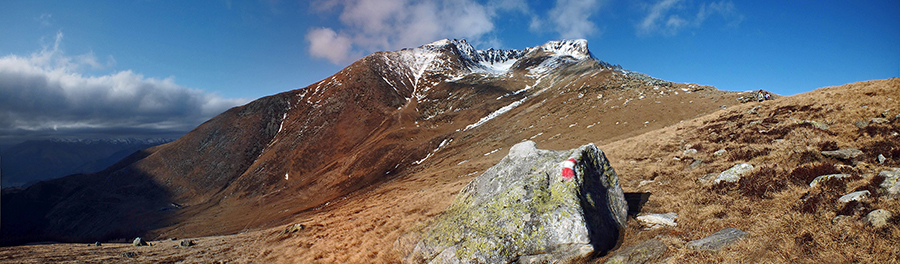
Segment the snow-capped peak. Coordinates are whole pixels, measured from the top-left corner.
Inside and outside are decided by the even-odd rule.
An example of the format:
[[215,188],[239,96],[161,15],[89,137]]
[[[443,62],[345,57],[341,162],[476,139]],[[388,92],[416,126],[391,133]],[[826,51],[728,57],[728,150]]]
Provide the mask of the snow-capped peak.
[[[505,50],[499,49],[477,50],[464,39],[443,39],[415,48],[407,49],[383,55],[391,58],[388,63],[391,69],[405,68],[403,75],[407,78],[415,95],[422,78],[434,73],[441,73],[449,78],[456,78],[473,73],[495,75],[507,74],[518,62],[527,57],[545,57],[540,59],[537,65],[532,65],[537,61],[529,61],[527,67],[530,75],[547,73],[562,65],[566,65],[586,60],[595,60],[588,49],[587,41],[583,39],[554,41],[550,41],[540,46],[527,48],[520,50],[515,49]],[[401,71],[392,70],[395,74]],[[598,61],[604,65],[608,64]]]
[[569,40],[551,41],[539,47],[543,51],[549,53],[555,53],[559,55],[568,55],[573,57],[579,60],[582,60],[593,57],[592,56],[588,48],[587,40],[583,39],[576,39],[574,40]]

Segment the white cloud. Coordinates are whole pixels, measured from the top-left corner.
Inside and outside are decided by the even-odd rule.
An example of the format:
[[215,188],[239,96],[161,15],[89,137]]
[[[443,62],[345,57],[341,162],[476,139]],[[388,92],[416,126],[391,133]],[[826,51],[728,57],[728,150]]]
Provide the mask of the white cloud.
[[[726,25],[735,26],[743,20],[743,15],[739,13],[731,0],[700,4],[696,15],[690,15],[694,8],[681,0],[661,0],[647,7],[647,14],[636,26],[638,35],[650,35],[654,34],[671,35],[675,35],[685,28],[691,27],[698,28],[712,16],[719,15]],[[694,18],[689,20],[682,17]]]
[[638,34],[649,34],[657,31],[676,32],[684,24],[666,22],[665,25],[660,25],[660,21],[664,20],[668,13],[680,0],[661,0],[649,8],[648,13],[638,26]]
[[564,39],[583,38],[596,34],[598,30],[596,25],[589,19],[593,14],[598,11],[602,4],[599,0],[557,0],[556,5],[548,12],[549,22],[552,25],[555,32],[559,33],[560,37]]
[[184,132],[231,107],[246,103],[246,99],[231,99],[178,85],[172,77],[162,79],[148,78],[128,70],[100,76],[84,76],[81,71],[86,68],[96,69],[110,67],[115,64],[115,60],[110,57],[106,63],[99,62],[92,52],[75,56],[67,56],[59,47],[63,37],[59,32],[52,47],[44,47],[41,51],[25,56],[10,55],[0,58],[0,135],[0,140],[10,140],[14,137],[25,138],[32,134],[45,133],[57,130],[61,133],[75,131],[98,134],[113,133],[117,130],[136,130],[173,131]]
[[312,9],[321,12],[326,12],[341,8],[339,18],[342,24],[342,28],[314,28],[307,31],[306,38],[310,45],[308,50],[312,56],[326,59],[333,63],[349,62],[357,59],[363,54],[385,50],[393,50],[409,47],[415,47],[444,38],[465,38],[476,44],[486,41],[497,41],[488,35],[494,28],[493,20],[497,15],[497,11],[527,10],[527,4],[520,0],[491,1],[487,6],[471,0],[450,0],[446,1],[426,0],[419,1],[409,0],[328,0],[312,2]]
[[52,20],[51,22],[52,16],[52,14],[47,13],[43,13],[38,17],[34,19],[39,22],[41,25],[42,26],[47,27],[52,25]]
[[336,32],[329,28],[317,28],[311,30],[307,33],[306,38],[310,43],[309,51],[313,57],[324,58],[335,64],[339,64],[347,62],[348,59],[355,57],[350,55],[352,51],[352,41],[346,36],[337,34]]
[[744,20],[744,16],[738,12],[733,2],[729,1],[720,1],[701,5],[696,17],[696,24],[702,24],[705,20],[711,16],[717,15],[726,21],[728,26],[736,26]]

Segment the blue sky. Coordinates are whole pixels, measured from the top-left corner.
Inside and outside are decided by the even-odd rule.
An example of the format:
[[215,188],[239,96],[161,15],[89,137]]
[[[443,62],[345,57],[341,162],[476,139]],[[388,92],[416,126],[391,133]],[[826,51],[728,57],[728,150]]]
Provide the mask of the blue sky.
[[36,138],[57,137],[139,137],[180,135],[225,109],[267,95],[304,87],[327,77],[364,55],[377,51],[414,47],[444,38],[465,38],[477,48],[520,49],[559,39],[586,38],[596,58],[665,80],[713,85],[723,90],[765,89],[788,96],[826,86],[900,76],[900,1],[738,1],[658,0],[643,1],[587,0],[528,1],[524,0],[326,0],[300,1],[275,0],[171,1],[70,1],[0,1],[0,101],[0,144]]

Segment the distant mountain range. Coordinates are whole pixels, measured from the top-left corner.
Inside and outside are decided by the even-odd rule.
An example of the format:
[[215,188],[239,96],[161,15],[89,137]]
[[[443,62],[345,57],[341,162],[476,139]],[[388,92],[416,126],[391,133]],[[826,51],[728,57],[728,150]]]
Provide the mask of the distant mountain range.
[[159,138],[143,139],[125,138],[127,139],[59,139],[27,141],[10,147],[0,151],[0,184],[2,188],[17,187],[27,187],[39,181],[49,180],[73,174],[97,172],[111,165],[134,152],[154,146],[170,142],[174,139]]

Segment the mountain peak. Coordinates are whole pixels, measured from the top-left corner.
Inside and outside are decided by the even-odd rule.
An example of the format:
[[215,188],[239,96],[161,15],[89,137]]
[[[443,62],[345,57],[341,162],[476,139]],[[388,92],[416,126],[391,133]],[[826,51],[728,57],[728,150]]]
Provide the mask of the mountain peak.
[[[461,71],[450,75],[473,73],[485,73],[495,75],[508,73],[522,58],[530,57],[531,58],[542,57],[573,62],[595,59],[589,51],[587,40],[583,39],[549,41],[543,45],[521,49],[494,49],[480,50],[476,49],[464,39],[441,39],[413,49],[403,49],[411,55],[406,60],[413,72],[419,73],[432,68],[432,64],[437,65],[446,65],[449,61],[440,58],[449,55],[457,57]],[[604,65],[608,64],[598,61]]]
[[561,55],[568,55],[580,60],[591,58],[592,56],[588,48],[588,44],[587,40],[583,39],[576,39],[572,40],[568,40],[550,41],[543,45],[539,47],[543,52],[553,53]]

